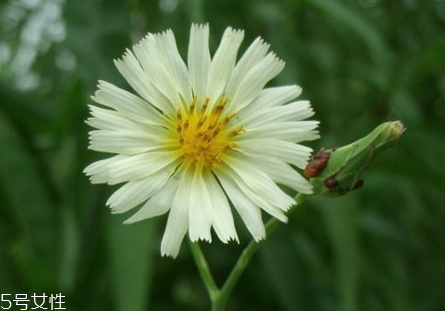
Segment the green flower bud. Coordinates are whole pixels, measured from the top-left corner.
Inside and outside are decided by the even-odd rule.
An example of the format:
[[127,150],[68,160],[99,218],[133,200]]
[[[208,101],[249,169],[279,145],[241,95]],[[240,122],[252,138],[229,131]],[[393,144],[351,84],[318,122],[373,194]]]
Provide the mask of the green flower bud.
[[335,148],[327,150],[322,149],[305,168],[305,176],[312,177],[310,181],[313,186],[314,194],[322,194],[332,196],[338,196],[343,195],[354,189],[360,188],[363,184],[362,175],[364,171],[377,156],[382,152],[395,144],[400,138],[405,130],[403,124],[399,121],[383,123],[368,135],[348,145],[339,148]]

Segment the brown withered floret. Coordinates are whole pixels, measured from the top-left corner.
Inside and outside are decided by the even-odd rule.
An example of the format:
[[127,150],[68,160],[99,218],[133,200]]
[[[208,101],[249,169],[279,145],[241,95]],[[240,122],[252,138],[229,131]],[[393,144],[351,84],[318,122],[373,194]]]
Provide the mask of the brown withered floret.
[[326,187],[332,189],[337,187],[338,185],[338,181],[336,180],[336,176],[334,175],[326,179],[324,183]]
[[330,157],[330,153],[325,151],[323,147],[313,158],[307,165],[304,170],[304,175],[308,178],[310,178],[317,177],[326,166],[328,162]]

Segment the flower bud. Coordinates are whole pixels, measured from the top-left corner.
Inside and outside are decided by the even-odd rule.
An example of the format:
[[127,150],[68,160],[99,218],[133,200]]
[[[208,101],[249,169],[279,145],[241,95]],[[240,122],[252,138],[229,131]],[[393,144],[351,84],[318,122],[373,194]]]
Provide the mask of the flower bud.
[[322,148],[319,153],[314,156],[313,160],[309,162],[305,170],[306,177],[313,177],[309,180],[313,186],[314,194],[322,194],[332,196],[338,196],[343,195],[352,190],[357,189],[363,186],[363,182],[362,175],[364,171],[377,156],[383,151],[394,145],[400,138],[406,129],[400,121],[383,123],[368,135],[348,145],[338,148],[326,150]]

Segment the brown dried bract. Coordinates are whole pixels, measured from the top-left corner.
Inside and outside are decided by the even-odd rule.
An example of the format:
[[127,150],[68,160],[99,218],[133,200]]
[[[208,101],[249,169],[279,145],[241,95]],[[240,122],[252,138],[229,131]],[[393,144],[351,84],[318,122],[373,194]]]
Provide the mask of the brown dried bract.
[[326,166],[330,158],[330,153],[325,151],[323,147],[313,158],[307,165],[304,170],[304,175],[309,178],[317,177],[320,173]]

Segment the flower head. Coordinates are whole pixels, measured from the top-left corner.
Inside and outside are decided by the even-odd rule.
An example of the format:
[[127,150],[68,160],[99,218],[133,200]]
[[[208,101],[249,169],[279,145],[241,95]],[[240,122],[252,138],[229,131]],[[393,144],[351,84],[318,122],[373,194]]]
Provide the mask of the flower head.
[[230,203],[240,216],[255,240],[259,241],[266,236],[262,219],[261,210],[282,221],[288,221],[284,213],[296,202],[278,187],[276,182],[303,193],[311,193],[311,185],[295,171],[291,165],[304,169],[312,149],[298,144],[303,141],[317,138],[317,121],[301,121],[314,114],[308,101],[291,101],[301,94],[301,88],[295,85],[289,86],[264,88],[267,82],[273,78],[283,69],[284,65],[260,38],[256,39],[237,62],[237,53],[243,38],[243,31],[227,28],[215,53],[212,58],[208,48],[209,26],[192,25],[186,66],[178,52],[173,32],[169,30],[161,34],[149,34],[114,64],[138,95],[133,94],[104,81],[99,81],[98,90],[92,99],[102,107],[90,106],[92,116],[87,123],[97,129],[90,132],[91,150],[118,154],[92,164],[84,170],[93,183],[125,184],[110,197],[107,203],[114,213],[123,213],[137,206],[142,206],[126,223],[131,223],[170,212],[161,246],[161,254],[176,257],[187,230],[192,241],[202,240],[211,241],[211,227],[221,241],[238,240]]

